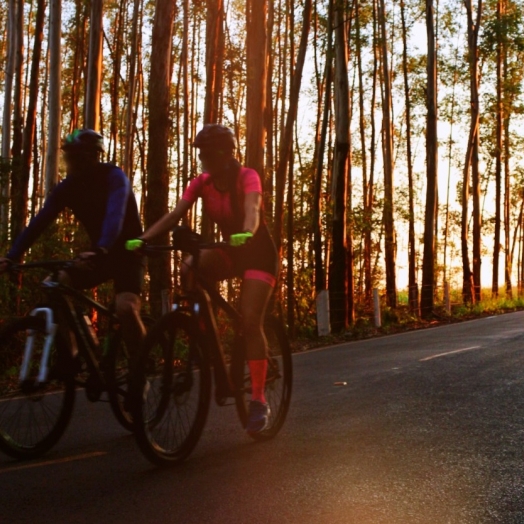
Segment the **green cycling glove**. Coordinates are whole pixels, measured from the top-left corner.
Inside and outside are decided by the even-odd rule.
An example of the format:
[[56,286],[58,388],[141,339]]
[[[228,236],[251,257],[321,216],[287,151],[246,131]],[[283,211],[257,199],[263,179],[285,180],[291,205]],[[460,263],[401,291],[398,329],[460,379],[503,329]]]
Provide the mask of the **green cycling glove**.
[[245,245],[253,236],[253,233],[247,231],[240,233],[234,234],[230,236],[230,245],[234,247],[237,247]]
[[135,251],[140,249],[145,246],[145,241],[144,241],[140,239],[132,239],[125,242],[125,249],[129,251]]

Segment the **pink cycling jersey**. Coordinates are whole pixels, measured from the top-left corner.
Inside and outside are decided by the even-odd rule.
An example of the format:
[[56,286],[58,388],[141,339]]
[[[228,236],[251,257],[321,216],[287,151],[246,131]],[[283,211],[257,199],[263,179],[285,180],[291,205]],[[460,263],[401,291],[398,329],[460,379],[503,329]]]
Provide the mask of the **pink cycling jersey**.
[[[224,192],[218,191],[212,182],[210,173],[204,172],[190,182],[183,195],[182,199],[193,205],[200,196],[202,198],[204,208],[211,220],[217,224],[224,238],[229,238],[230,235],[238,232],[238,217],[234,217],[229,191]],[[262,194],[262,190],[260,178],[257,172],[253,169],[242,167],[238,179],[238,193],[241,198],[238,202],[243,202],[243,197],[248,194],[254,192]],[[240,209],[243,209],[243,204],[240,204]]]

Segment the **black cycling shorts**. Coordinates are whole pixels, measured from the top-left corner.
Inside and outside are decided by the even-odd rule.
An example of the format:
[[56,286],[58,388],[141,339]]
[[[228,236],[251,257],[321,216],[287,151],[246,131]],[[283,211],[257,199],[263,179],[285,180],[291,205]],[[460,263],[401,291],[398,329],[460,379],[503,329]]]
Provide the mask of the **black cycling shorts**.
[[246,279],[262,280],[274,287],[279,272],[278,253],[275,245],[271,237],[266,224],[261,224],[254,237],[244,246],[221,250],[221,254],[228,265],[232,275]]
[[78,289],[90,289],[110,280],[114,281],[114,290],[116,294],[127,292],[140,295],[144,277],[144,259],[131,252],[123,252],[125,253],[111,254],[95,263],[95,267],[91,270],[75,268],[68,268],[66,271],[72,282],[72,286]]

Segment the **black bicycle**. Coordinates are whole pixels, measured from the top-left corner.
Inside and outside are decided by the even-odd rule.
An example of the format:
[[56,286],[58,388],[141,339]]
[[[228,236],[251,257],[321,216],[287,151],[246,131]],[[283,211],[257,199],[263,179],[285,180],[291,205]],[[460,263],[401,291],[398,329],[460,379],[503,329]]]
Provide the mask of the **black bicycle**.
[[[197,444],[205,424],[210,404],[213,374],[215,382],[215,401],[220,406],[225,406],[229,398],[233,399],[242,425],[246,426],[248,415],[248,403],[251,392],[251,383],[242,335],[240,314],[211,286],[198,276],[199,254],[202,249],[231,248],[226,243],[203,243],[198,235],[183,227],[175,229],[172,246],[147,247],[146,253],[178,250],[192,254],[192,270],[198,282],[191,293],[175,298],[172,311],[160,319],[147,335],[142,351],[137,360],[131,388],[132,412],[137,443],[146,457],[155,464],[163,466],[177,464],[187,458]],[[265,323],[265,332],[268,342],[268,369],[265,393],[271,412],[267,429],[251,436],[258,440],[270,439],[278,433],[284,423],[290,403],[292,386],[292,361],[289,343],[283,325],[275,317],[268,317]],[[216,312],[222,311],[233,322],[229,332],[221,322],[217,324]]]
[[[34,308],[29,315],[9,323],[0,331],[0,450],[17,459],[33,459],[45,453],[59,440],[68,425],[74,407],[76,387],[84,387],[87,398],[93,402],[100,400],[104,392],[117,419],[124,428],[131,430],[133,426],[131,415],[127,407],[129,367],[131,356],[122,339],[118,320],[111,308],[107,308],[74,289],[58,282],[58,271],[71,266],[72,261],[51,261],[12,265],[11,271],[23,271],[36,268],[51,271],[51,276],[42,283],[47,302]],[[65,323],[75,337],[79,355],[73,359],[68,332],[58,327]],[[152,321],[145,317],[144,321],[150,325]]]

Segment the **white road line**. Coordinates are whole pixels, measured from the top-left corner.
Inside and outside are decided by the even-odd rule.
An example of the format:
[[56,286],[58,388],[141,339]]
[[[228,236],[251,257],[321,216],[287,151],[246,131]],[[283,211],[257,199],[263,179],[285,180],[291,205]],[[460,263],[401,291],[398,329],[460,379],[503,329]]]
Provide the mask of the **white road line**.
[[421,362],[427,361],[444,356],[446,356],[452,354],[463,352],[471,350],[480,348],[482,346],[474,346],[472,347],[464,348],[447,352],[434,355],[418,360]]

